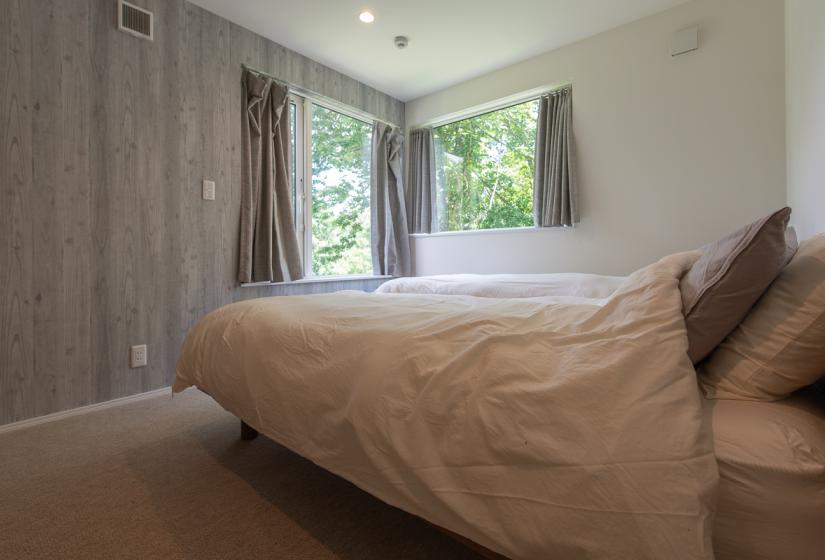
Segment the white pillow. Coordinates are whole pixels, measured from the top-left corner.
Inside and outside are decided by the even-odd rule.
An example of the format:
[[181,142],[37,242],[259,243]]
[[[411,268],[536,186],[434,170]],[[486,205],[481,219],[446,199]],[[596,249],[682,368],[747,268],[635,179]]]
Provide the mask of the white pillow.
[[796,255],[742,322],[714,352],[700,370],[702,385],[708,398],[773,401],[784,398],[793,392],[814,383],[825,375],[825,233],[802,243]]

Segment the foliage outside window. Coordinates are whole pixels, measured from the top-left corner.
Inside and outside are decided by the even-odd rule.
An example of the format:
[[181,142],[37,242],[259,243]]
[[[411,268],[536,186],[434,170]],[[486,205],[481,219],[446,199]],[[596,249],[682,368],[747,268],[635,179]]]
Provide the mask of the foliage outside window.
[[440,231],[458,231],[503,228],[526,227],[533,225],[533,188],[536,130],[539,105],[538,99],[437,127],[433,129],[436,151],[436,172],[438,195],[438,218]]
[[[370,238],[370,151],[372,125],[356,118],[302,99],[295,99],[291,106],[293,129],[293,165],[294,205],[296,209],[296,225],[303,240],[305,268],[315,276],[367,275],[372,273]],[[304,165],[308,158],[310,166]]]
[[323,275],[368,274],[372,271],[370,243],[370,149],[372,127],[365,122],[319,106],[314,106],[312,117],[312,221],[313,273]]

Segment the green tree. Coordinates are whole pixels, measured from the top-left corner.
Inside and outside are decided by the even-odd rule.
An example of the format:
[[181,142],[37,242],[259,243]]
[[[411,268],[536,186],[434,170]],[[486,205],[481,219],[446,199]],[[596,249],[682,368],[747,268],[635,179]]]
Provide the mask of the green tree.
[[[532,226],[534,151],[538,102],[532,101],[436,128],[440,230],[447,231]],[[371,124],[313,104],[312,121],[312,225],[313,272],[318,275],[368,274],[372,271],[370,241],[370,158]]]
[[371,274],[372,266],[370,244],[370,159],[371,125],[332,110],[315,105],[312,114],[312,222],[313,272],[318,275]]
[[442,231],[467,230],[532,226],[534,156],[538,101],[531,101],[439,127],[434,130],[437,149],[437,172],[439,196],[439,226]]

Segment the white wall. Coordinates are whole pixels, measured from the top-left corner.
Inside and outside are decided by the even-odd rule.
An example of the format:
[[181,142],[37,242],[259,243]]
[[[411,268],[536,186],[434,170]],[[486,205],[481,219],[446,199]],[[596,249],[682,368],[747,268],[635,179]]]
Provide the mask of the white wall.
[[825,232],[825,0],[787,0],[786,7],[787,120],[788,194],[789,203],[794,209],[794,224],[803,239],[816,233]]
[[[459,272],[532,272],[577,271],[625,274],[671,252],[697,247],[786,203],[784,33],[784,5],[782,0],[695,0],[679,7],[407,103],[406,123],[414,126],[454,112],[548,84],[574,83],[574,125],[579,155],[581,224],[573,230],[535,230],[418,237],[413,242],[418,275]],[[701,50],[675,58],[669,56],[669,37],[674,31],[696,24],[701,26]]]

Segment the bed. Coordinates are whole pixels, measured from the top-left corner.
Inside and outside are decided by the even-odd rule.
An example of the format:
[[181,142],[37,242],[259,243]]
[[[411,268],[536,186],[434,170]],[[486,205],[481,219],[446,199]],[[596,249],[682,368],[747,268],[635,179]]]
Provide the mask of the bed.
[[730,400],[707,401],[706,410],[710,416],[720,476],[716,517],[713,530],[714,549],[718,559],[779,560],[784,558],[796,560],[817,560],[825,557],[825,398],[808,389],[779,402],[754,402]]
[[495,558],[522,560],[541,558],[700,558],[773,560],[822,558],[825,536],[825,411],[810,389],[776,403],[704,399],[697,387],[696,371],[686,355],[687,343],[678,280],[697,258],[696,252],[671,256],[626,278],[585,275],[463,276],[394,280],[374,294],[351,292],[309,297],[267,298],[234,304],[211,313],[190,333],[179,363],[174,391],[198,386],[241,420],[245,440],[262,433],[387,502],[424,519]]
[[624,281],[626,277],[575,273],[556,273],[553,274],[459,274],[396,278],[382,284],[375,292],[380,293],[406,293],[452,295],[460,295],[496,298],[521,298],[566,296],[597,299],[609,298]]
[[[725,399],[704,401],[704,409],[712,432],[719,473],[719,483],[713,532],[714,552],[717,559],[779,560],[785,558],[813,560],[825,557],[825,378],[816,388],[809,387],[777,402],[761,402]],[[624,278],[574,274],[547,274],[543,275],[451,275],[391,280],[378,289],[385,293],[409,293],[472,294],[482,297],[521,297],[571,295],[607,299],[617,288]]]
[[[713,532],[714,553],[717,560],[820,560],[825,550],[825,414],[825,395],[809,388],[781,401],[764,403],[730,400],[707,400],[704,404],[712,430],[720,478]],[[486,550],[479,550],[483,555],[494,560],[505,558]]]
[[712,558],[711,529],[717,467],[692,364],[689,358],[678,280],[698,257],[696,252],[671,256],[624,279],[608,298],[556,296],[505,299],[452,295],[343,292],[325,295],[260,299],[233,304],[212,312],[190,332],[180,358],[174,391],[197,385],[252,428],[389,503],[512,560],[544,558]]

